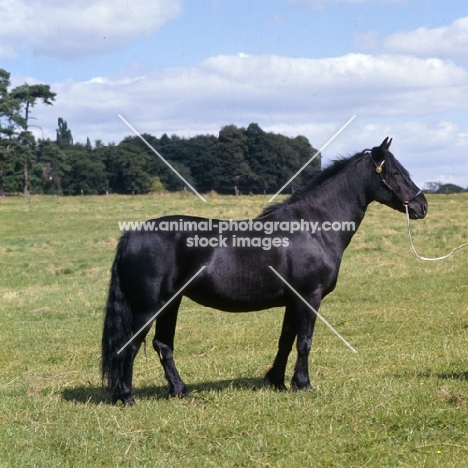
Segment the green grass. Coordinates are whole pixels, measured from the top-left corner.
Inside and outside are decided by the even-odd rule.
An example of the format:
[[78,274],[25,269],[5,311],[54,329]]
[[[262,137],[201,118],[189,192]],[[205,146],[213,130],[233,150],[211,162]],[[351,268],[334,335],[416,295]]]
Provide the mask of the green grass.
[[[226,314],[183,300],[176,338],[176,363],[192,393],[190,398],[166,400],[166,384],[158,361],[150,343],[137,357],[135,373],[136,407],[109,406],[101,392],[99,370],[101,328],[109,274],[119,233],[117,220],[142,220],[174,212],[229,219],[254,217],[267,201],[262,197],[209,197],[206,205],[193,195],[160,195],[130,198],[124,196],[72,198],[41,197],[0,199],[0,467],[36,466],[105,467],[129,466],[186,467],[314,466],[327,467],[468,467],[468,348],[468,248],[441,262],[420,262],[409,251],[404,215],[374,203],[344,257],[337,288],[322,304],[321,313],[359,352],[355,356],[320,322],[316,327],[310,362],[311,378],[316,391],[294,393],[263,390],[260,383],[275,354],[282,316],[280,309],[248,314]],[[429,215],[425,220],[411,222],[415,245],[421,255],[438,256],[467,241],[468,194],[429,197]],[[290,380],[294,360],[292,356],[286,374]]]

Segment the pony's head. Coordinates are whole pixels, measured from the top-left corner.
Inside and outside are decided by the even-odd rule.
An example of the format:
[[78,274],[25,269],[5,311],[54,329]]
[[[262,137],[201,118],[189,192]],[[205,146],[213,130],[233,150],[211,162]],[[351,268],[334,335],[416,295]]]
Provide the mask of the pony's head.
[[411,179],[407,170],[403,167],[389,150],[392,140],[387,137],[380,145],[364,152],[370,157],[369,164],[373,164],[373,169],[369,183],[371,195],[374,200],[402,212],[406,212],[407,205],[410,219],[420,219],[426,216],[428,208],[427,200],[423,193],[415,184]]

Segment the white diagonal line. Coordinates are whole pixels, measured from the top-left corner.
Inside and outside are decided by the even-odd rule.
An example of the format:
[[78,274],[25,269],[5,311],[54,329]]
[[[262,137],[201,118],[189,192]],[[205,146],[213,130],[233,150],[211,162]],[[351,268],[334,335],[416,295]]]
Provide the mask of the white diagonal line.
[[315,310],[286,280],[271,266],[268,267],[289,287],[302,301],[306,305],[314,312],[319,319],[323,321],[327,327],[333,331],[345,344],[347,346],[355,353],[357,352],[338,332],[330,325],[328,321]]
[[176,175],[196,194],[204,203],[208,201],[202,196],[198,192],[171,164],[143,137],[120,113],[118,116],[137,136],[157,155]]
[[285,187],[289,185],[311,162],[334,140],[356,117],[356,115],[354,115],[325,143],[315,154],[314,154],[312,158],[301,167],[296,173],[296,174],[291,177],[280,189],[275,195],[268,200],[268,202],[272,202],[282,191]]
[[174,298],[175,298],[207,267],[205,265],[182,286],[159,310],[156,314],[155,314],[137,331],[127,343],[126,342],[118,352],[117,350],[117,354],[119,354],[143,331],[151,322],[155,320],[158,315],[172,302]]

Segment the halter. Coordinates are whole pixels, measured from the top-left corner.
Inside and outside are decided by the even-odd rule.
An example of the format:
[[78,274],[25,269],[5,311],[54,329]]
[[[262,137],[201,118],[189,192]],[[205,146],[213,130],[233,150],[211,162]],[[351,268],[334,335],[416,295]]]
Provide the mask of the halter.
[[402,203],[405,207],[407,224],[408,235],[410,246],[413,252],[417,259],[427,261],[437,261],[445,259],[449,257],[457,251],[465,247],[468,247],[468,243],[465,243],[455,248],[450,252],[446,255],[439,257],[434,258],[430,257],[424,257],[418,254],[415,248],[413,243],[411,234],[410,225],[409,204],[418,196],[423,192],[420,189],[409,201],[403,200],[393,188],[387,183],[382,174],[383,170],[384,160],[379,164],[375,163],[371,156],[371,150],[368,149],[363,152],[369,154],[374,165],[376,173],[380,176],[382,184],[386,186]]
[[378,164],[372,159],[371,150],[368,149],[363,152],[369,154],[371,160],[375,167],[375,171],[380,177],[382,184],[388,188],[404,206],[407,206],[416,198],[423,192],[420,189],[411,199],[407,200],[403,200],[394,188],[390,185],[386,181],[383,176],[383,166],[385,162],[385,159],[380,162],[382,163]]

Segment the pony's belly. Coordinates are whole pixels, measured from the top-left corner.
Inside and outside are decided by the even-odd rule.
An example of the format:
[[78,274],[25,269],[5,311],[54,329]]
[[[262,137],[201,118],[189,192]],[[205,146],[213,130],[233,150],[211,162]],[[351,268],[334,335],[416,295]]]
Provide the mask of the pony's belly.
[[270,284],[259,281],[249,282],[244,278],[209,278],[200,282],[186,293],[189,298],[202,305],[225,311],[236,312],[245,312],[265,309],[284,305],[283,292],[278,287],[272,288]]
[[264,299],[243,301],[238,298],[233,298],[222,296],[211,295],[207,296],[195,293],[195,294],[186,295],[194,301],[204,306],[228,312],[250,312],[263,310],[276,307],[281,307],[285,305],[282,300],[268,300]]
[[283,305],[284,285],[270,269],[269,264],[276,268],[282,263],[285,251],[278,248],[267,250],[260,248],[235,248],[230,246],[224,248],[208,250],[191,251],[185,259],[199,265],[205,265],[205,269],[185,294],[193,300],[203,305],[226,311],[244,312],[264,309]]

